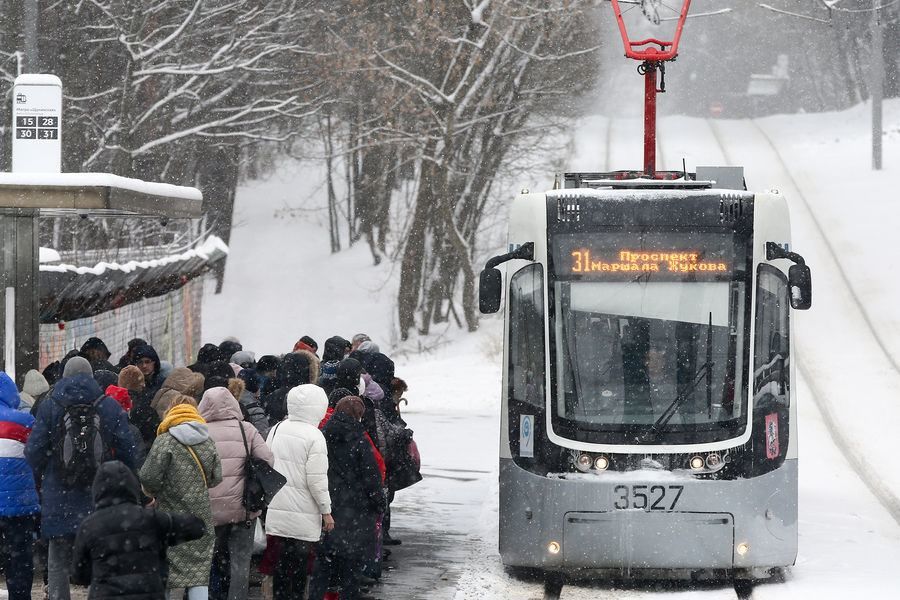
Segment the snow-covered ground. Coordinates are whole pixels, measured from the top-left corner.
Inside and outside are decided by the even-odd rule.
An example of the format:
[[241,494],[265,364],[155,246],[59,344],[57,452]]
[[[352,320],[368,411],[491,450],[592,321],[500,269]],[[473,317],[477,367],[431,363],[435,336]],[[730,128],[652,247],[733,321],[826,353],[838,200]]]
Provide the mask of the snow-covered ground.
[[[797,354],[803,377],[797,393],[800,416],[800,556],[783,583],[756,587],[753,598],[900,597],[900,527],[887,509],[900,493],[900,473],[894,458],[895,423],[900,423],[900,311],[895,307],[900,285],[893,276],[900,211],[894,210],[900,173],[900,101],[886,103],[885,172],[871,172],[866,106],[839,113],[780,116],[752,121],[715,121],[678,117],[663,118],[660,123],[661,168],[718,164],[744,164],[750,189],[777,188],[788,197],[792,210],[795,249],[806,257],[814,276],[814,306],[808,313],[795,313],[798,326]],[[243,186],[238,193],[234,230],[223,295],[207,294],[204,309],[204,340],[216,340],[234,334],[258,354],[286,352],[305,333],[323,342],[326,337],[366,331],[390,350],[396,275],[387,264],[371,269],[371,256],[362,245],[332,256],[322,221],[319,173],[287,164],[276,176]],[[449,334],[445,344],[398,358],[397,372],[411,384],[405,413],[422,451],[425,481],[397,495],[397,512],[403,523],[468,535],[468,556],[459,567],[457,598],[540,598],[541,585],[509,579],[501,568],[496,549],[496,511],[497,419],[500,375],[498,322],[490,319],[476,335]],[[594,117],[577,128],[570,169],[632,168],[640,163],[640,121]],[[656,592],[566,586],[562,598],[650,597]],[[670,597],[735,597],[727,588],[666,593]]]

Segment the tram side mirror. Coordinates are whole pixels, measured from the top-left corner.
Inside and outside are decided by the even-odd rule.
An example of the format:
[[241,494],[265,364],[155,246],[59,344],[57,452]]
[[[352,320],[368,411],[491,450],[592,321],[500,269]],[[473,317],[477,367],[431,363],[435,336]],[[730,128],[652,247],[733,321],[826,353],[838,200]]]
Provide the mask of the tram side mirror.
[[481,313],[486,314],[492,314],[499,311],[501,304],[502,276],[501,272],[496,268],[486,268],[480,273],[479,290],[479,308]]
[[790,302],[793,309],[800,310],[806,310],[810,308],[812,299],[811,280],[811,272],[809,267],[804,264],[795,264],[790,267],[788,276],[790,293]]

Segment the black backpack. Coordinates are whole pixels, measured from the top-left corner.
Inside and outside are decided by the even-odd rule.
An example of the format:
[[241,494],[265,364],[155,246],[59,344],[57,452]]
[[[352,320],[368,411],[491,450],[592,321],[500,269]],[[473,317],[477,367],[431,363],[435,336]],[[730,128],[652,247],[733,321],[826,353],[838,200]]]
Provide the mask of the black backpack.
[[75,404],[64,407],[59,426],[60,433],[56,448],[57,465],[60,478],[64,486],[70,488],[91,486],[97,469],[102,462],[105,448],[100,431],[100,418],[98,406],[105,396],[101,396],[91,404]]

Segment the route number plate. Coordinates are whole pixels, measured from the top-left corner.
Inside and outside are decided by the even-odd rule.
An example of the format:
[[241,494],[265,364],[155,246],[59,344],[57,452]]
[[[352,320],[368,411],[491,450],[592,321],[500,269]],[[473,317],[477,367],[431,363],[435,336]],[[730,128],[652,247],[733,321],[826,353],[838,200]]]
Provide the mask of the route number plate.
[[671,512],[675,510],[684,489],[684,485],[617,485],[613,491],[613,507],[620,510],[629,509],[639,509],[650,512]]

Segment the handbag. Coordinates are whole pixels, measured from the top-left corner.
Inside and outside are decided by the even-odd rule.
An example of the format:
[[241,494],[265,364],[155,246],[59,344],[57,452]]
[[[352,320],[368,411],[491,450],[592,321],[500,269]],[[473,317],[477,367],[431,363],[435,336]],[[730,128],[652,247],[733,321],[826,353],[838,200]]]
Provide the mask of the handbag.
[[245,509],[248,513],[261,511],[269,504],[276,494],[287,482],[286,478],[265,461],[251,455],[242,422],[236,419],[238,423],[246,453],[245,468],[245,483],[242,501]]

